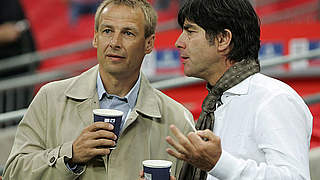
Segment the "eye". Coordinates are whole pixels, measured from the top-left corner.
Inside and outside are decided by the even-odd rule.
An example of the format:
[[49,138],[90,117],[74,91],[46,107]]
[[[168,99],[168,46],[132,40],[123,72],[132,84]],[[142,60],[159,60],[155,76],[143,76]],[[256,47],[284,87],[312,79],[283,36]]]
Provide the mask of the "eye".
[[106,29],[102,31],[103,33],[108,34],[112,31],[110,29]]
[[188,34],[191,34],[195,32],[195,31],[190,30],[186,30]]
[[133,34],[133,33],[129,31],[125,31],[124,34],[127,36],[135,36],[135,34]]

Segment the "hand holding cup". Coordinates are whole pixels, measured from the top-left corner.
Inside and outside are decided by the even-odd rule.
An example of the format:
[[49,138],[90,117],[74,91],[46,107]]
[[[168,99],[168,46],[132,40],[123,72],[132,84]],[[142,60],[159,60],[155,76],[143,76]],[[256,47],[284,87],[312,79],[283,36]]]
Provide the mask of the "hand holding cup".
[[71,158],[70,163],[79,164],[83,164],[87,162],[96,156],[101,155],[106,155],[110,153],[110,149],[108,148],[100,148],[103,147],[110,147],[115,145],[115,141],[117,137],[112,131],[114,128],[112,124],[103,122],[97,122],[93,124],[84,129],[78,137],[73,143],[72,147],[73,153],[72,160]]
[[110,149],[114,149],[120,132],[120,128],[123,112],[117,110],[109,109],[93,109],[94,119],[94,123],[83,130],[79,137],[74,141],[72,146],[73,154],[72,158],[68,163],[75,164],[81,164],[87,162],[96,156],[101,155],[107,155],[110,153]]

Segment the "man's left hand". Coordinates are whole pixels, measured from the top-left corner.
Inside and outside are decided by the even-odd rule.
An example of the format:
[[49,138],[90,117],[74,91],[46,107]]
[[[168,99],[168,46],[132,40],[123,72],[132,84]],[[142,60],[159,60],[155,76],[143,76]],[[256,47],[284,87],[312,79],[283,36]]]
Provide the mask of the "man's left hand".
[[[167,135],[166,140],[176,151],[169,148],[167,150],[168,154],[177,158],[185,161],[192,165],[205,171],[209,171],[215,166],[219,159],[221,155],[222,151],[220,138],[211,131],[207,129],[203,131],[191,132],[187,135],[187,137],[183,135],[177,127],[171,124],[170,129],[176,138],[178,140],[176,141],[171,137]],[[206,137],[207,141],[201,139]]]
[[[145,180],[143,171],[140,171],[139,176],[139,180]],[[170,180],[176,180],[176,178],[174,176],[170,176]]]

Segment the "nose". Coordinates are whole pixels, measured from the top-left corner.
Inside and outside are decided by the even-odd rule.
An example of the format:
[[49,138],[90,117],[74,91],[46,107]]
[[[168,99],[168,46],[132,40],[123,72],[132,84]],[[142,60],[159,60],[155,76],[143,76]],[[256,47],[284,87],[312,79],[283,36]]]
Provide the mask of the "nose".
[[120,48],[121,46],[121,34],[119,33],[114,33],[111,39],[110,44],[111,48]]
[[175,46],[180,49],[185,49],[186,47],[185,41],[184,40],[184,36],[182,32],[176,41],[175,44]]

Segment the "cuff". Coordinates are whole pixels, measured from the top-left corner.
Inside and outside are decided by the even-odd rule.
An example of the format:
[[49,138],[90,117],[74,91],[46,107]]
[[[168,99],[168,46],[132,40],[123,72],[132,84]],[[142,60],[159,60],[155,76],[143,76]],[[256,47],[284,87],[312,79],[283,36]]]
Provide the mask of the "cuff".
[[213,176],[219,179],[234,179],[238,176],[239,176],[242,171],[245,162],[244,161],[233,156],[229,153],[223,150],[219,160],[212,170],[211,169],[208,173]]
[[58,169],[66,176],[72,177],[76,177],[80,176],[85,170],[86,168],[85,164],[83,167],[82,165],[80,166],[78,165],[76,170],[74,171],[73,171],[69,168],[68,167],[66,163],[65,164],[65,159],[71,159],[72,157],[72,142],[68,142],[66,143],[65,143],[60,146],[59,157],[57,161],[57,169]]
[[67,162],[65,158],[65,163],[67,168],[71,171],[78,175],[82,174],[84,169],[84,165],[80,165],[76,164],[72,166],[71,167],[70,163]]

